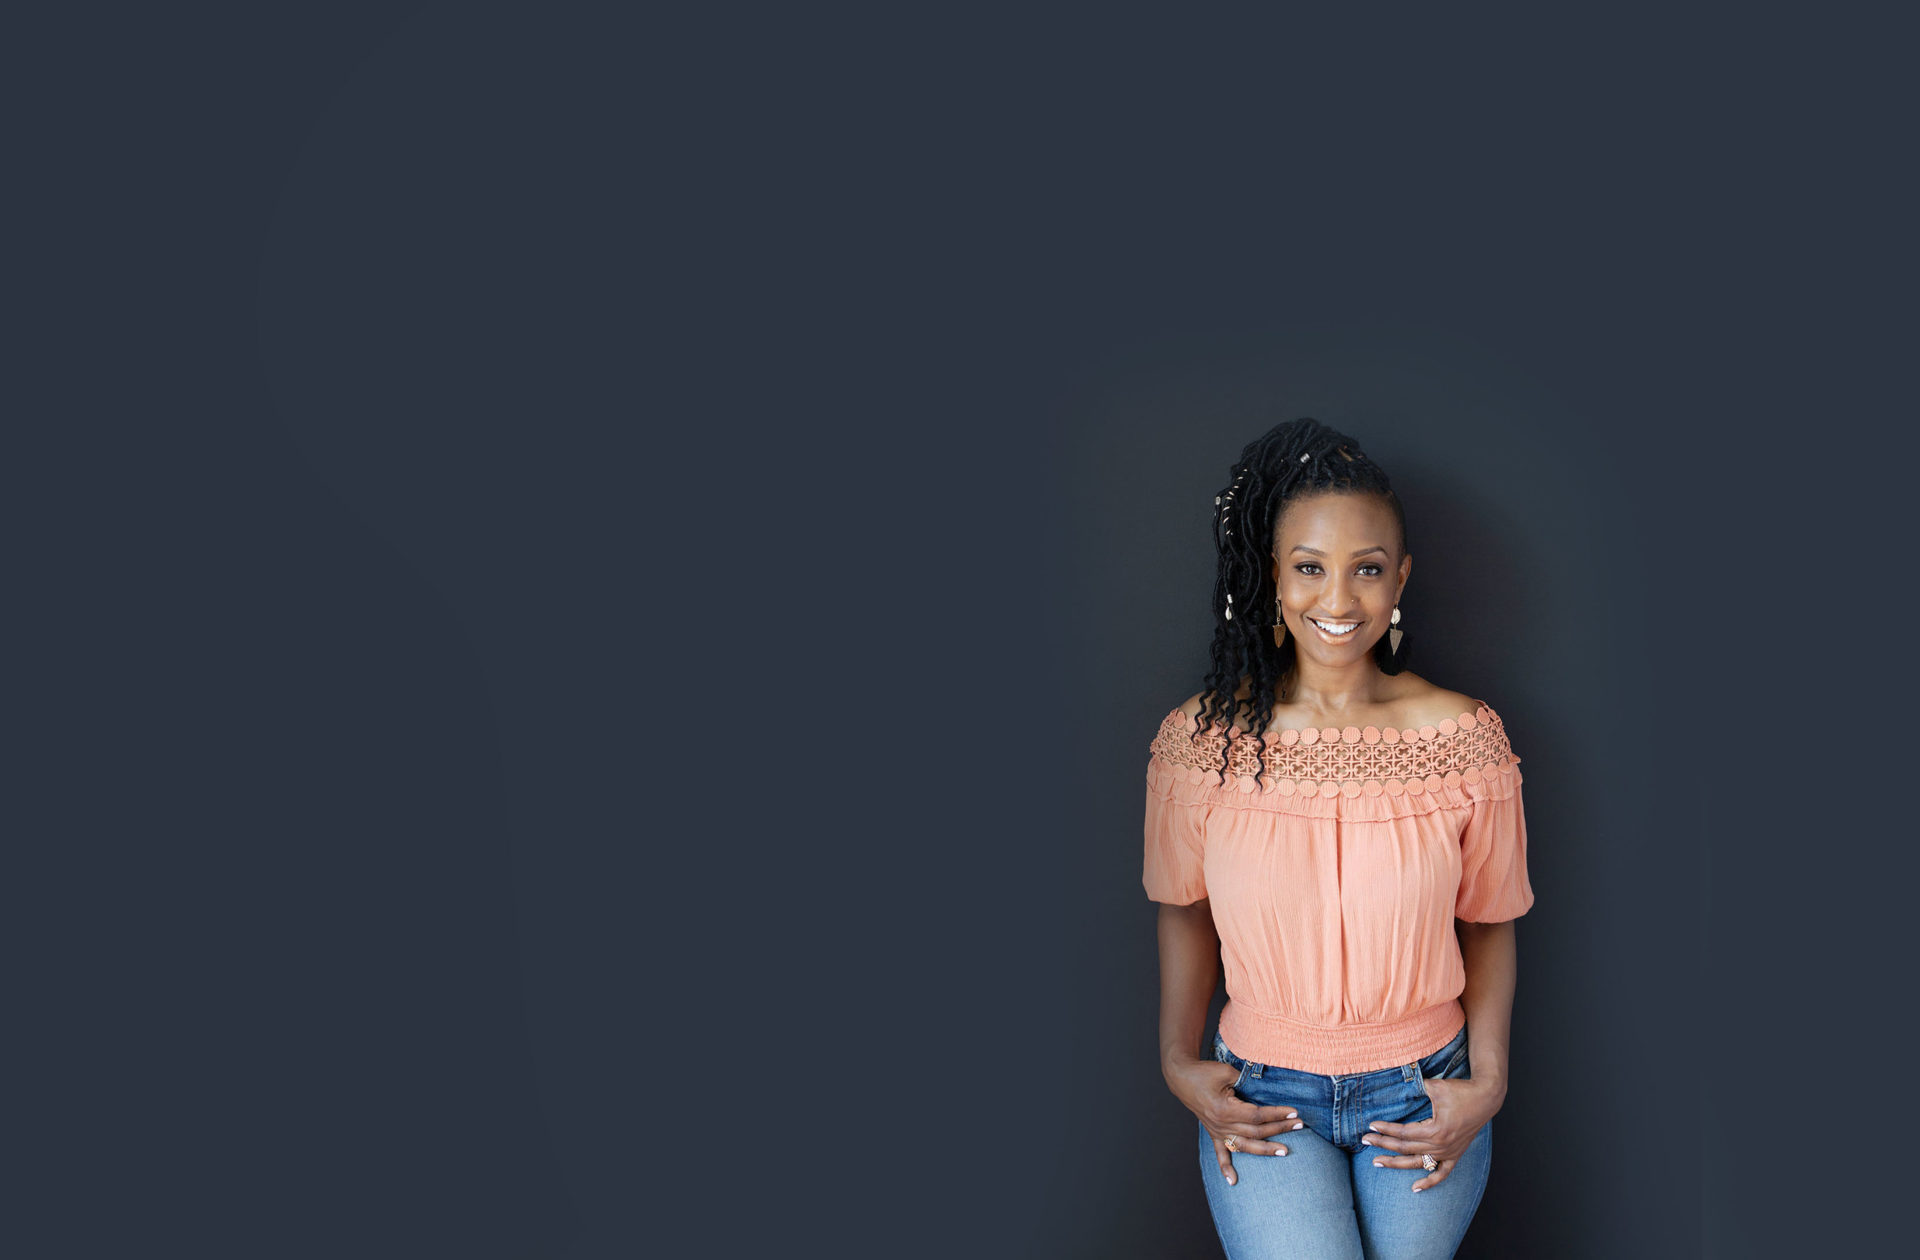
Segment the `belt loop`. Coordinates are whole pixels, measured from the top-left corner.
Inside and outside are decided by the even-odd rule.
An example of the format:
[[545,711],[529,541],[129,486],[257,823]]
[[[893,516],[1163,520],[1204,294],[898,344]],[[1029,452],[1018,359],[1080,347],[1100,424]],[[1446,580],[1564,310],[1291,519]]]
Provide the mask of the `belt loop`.
[[1250,1075],[1256,1078],[1263,1077],[1265,1064],[1255,1063],[1251,1066]]

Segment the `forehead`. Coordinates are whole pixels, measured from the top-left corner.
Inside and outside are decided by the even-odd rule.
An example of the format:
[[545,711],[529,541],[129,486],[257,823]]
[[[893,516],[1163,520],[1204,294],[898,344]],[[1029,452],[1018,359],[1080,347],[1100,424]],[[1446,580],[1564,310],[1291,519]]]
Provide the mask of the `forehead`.
[[1334,492],[1318,494],[1290,501],[1285,506],[1276,525],[1276,546],[1283,548],[1303,545],[1330,552],[1338,549],[1343,553],[1376,544],[1392,550],[1396,541],[1397,528],[1392,512],[1385,501],[1377,495]]

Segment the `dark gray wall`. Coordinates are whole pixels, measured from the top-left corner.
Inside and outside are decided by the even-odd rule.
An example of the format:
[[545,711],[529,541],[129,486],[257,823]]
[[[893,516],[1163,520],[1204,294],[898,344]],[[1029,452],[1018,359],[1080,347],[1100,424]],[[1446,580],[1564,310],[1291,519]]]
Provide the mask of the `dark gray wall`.
[[1311,413],[1361,436],[1405,488],[1418,562],[1406,609],[1422,672],[1498,705],[1525,760],[1537,904],[1522,923],[1515,1072],[1472,1255],[1737,1256],[1876,1249],[1868,1209],[1898,1199],[1906,1043],[1895,1026],[1915,870],[1897,806],[1909,725],[1911,210],[1897,134],[1900,33],[1701,15],[1264,14],[1224,26],[1163,11],[781,6],[661,10],[439,3],[76,13],[7,41],[20,60],[18,335],[11,346],[15,772],[11,1138],[30,1154],[8,1212],[19,1255],[98,1255],[184,1245],[205,1256],[755,1254],[798,1244],[843,1255],[1206,1256],[1211,1248],[1187,1127],[1154,1065],[1152,909],[1139,886],[1140,772],[1156,718],[1196,686],[1210,497],[1240,444],[1278,418]]

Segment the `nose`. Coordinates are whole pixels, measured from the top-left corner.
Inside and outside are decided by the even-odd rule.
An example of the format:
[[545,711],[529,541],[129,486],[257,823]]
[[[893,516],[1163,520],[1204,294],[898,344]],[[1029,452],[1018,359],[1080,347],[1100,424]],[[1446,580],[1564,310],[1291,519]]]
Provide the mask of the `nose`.
[[1329,617],[1346,617],[1356,608],[1352,579],[1347,575],[1336,573],[1329,579],[1322,602]]

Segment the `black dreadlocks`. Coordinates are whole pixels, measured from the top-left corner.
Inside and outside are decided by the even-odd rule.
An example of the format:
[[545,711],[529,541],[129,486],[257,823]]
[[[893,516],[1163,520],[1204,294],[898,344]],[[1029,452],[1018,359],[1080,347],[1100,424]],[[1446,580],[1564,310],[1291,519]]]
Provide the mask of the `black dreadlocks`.
[[[1212,598],[1215,623],[1210,662],[1198,720],[1202,730],[1215,720],[1231,734],[1235,711],[1247,712],[1253,721],[1245,736],[1259,741],[1271,721],[1277,691],[1291,691],[1296,657],[1293,635],[1275,647],[1276,589],[1270,573],[1278,519],[1285,505],[1294,499],[1321,492],[1369,494],[1383,498],[1392,510],[1400,533],[1401,555],[1407,554],[1404,510],[1385,473],[1351,438],[1305,417],[1279,424],[1244,449],[1234,467],[1232,481],[1218,496],[1215,532],[1219,566]],[[1394,662],[1384,633],[1374,648],[1375,660],[1387,674],[1400,673],[1405,661]],[[1250,679],[1251,693],[1247,701],[1234,700],[1241,677]]]

